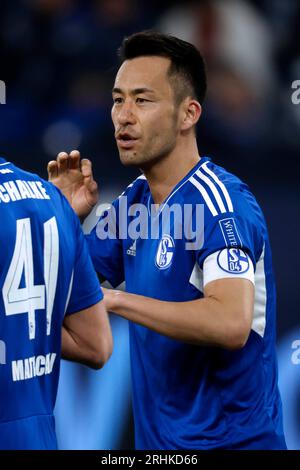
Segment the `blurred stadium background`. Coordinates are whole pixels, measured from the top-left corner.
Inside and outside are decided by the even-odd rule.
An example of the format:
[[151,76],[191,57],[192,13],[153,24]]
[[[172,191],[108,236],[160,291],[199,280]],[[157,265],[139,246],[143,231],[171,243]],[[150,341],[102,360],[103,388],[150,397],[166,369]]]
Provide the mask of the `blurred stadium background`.
[[[176,35],[199,46],[206,59],[209,78],[209,91],[199,129],[199,145],[201,153],[212,156],[215,161],[238,175],[247,182],[262,206],[269,226],[278,291],[278,350],[280,381],[285,417],[285,428],[289,449],[300,449],[300,365],[292,362],[292,342],[300,338],[300,286],[298,276],[300,265],[299,247],[300,233],[299,219],[300,196],[298,162],[300,151],[300,105],[292,104],[292,82],[300,78],[300,0],[200,0],[196,1],[78,0],[0,0],[0,79],[6,82],[7,105],[0,105],[0,154],[19,165],[46,177],[46,163],[60,151],[80,148],[82,155],[93,159],[95,175],[101,187],[102,202],[109,202],[138,174],[134,170],[122,168],[119,162],[110,118],[111,90],[117,65],[116,50],[124,36],[143,29],[153,28]],[[60,449],[131,449],[133,444],[127,323],[112,315],[115,348],[112,358],[102,371],[96,372],[68,363],[63,363],[56,410],[57,428]]]

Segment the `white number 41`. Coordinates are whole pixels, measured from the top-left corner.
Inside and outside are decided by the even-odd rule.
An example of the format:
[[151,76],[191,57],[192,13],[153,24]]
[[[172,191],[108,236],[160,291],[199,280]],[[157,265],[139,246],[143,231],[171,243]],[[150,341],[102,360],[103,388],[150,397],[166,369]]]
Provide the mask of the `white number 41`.
[[[56,290],[59,261],[59,238],[57,225],[55,217],[44,223],[44,277],[45,285],[34,285],[34,270],[31,223],[29,218],[17,220],[15,248],[9,269],[2,290],[6,315],[13,315],[17,314],[28,313],[29,335],[30,340],[35,339],[36,330],[35,311],[46,309],[47,328],[46,331],[49,336],[51,332],[51,324],[54,301]],[[21,287],[22,278],[24,287]]]

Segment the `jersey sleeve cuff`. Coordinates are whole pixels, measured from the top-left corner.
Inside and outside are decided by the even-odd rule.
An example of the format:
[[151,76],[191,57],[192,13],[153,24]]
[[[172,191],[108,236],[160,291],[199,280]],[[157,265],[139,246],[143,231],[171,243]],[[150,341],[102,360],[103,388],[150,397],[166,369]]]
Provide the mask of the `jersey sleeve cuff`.
[[255,285],[254,273],[254,269],[252,261],[248,254],[240,249],[227,248],[213,253],[204,260],[203,267],[203,287],[210,282],[221,279],[230,278],[238,278],[247,279]]
[[79,312],[79,311],[84,310],[96,304],[102,300],[103,298],[103,294],[102,290],[98,289],[97,290],[97,291],[82,298],[73,305],[69,303],[66,313],[66,315],[68,315]]

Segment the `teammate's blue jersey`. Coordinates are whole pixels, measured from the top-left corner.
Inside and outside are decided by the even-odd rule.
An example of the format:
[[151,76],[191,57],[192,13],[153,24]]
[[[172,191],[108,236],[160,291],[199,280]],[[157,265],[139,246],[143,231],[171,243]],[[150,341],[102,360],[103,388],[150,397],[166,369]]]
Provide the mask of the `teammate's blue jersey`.
[[57,448],[53,411],[56,397],[60,365],[61,345],[61,329],[64,315],[74,313],[93,305],[103,298],[78,219],[66,200],[54,186],[35,175],[25,172],[0,158],[0,360],[0,449],[53,449]]
[[[251,333],[245,346],[238,350],[226,350],[219,347],[197,346],[174,340],[130,322],[131,364],[136,447],[140,449],[284,449],[285,445],[282,424],[281,402],[277,384],[277,367],[275,347],[275,291],[270,248],[264,217],[255,199],[246,185],[237,178],[211,162],[209,158],[202,158],[184,179],[179,182],[160,209],[158,215],[162,216],[169,206],[176,204],[183,209],[186,204],[192,205],[193,211],[190,222],[199,232],[203,231],[203,244],[192,250],[186,250],[186,240],[175,238],[175,228],[182,223],[180,217],[173,218],[168,232],[159,220],[160,239],[120,239],[120,225],[116,239],[99,239],[99,224],[87,238],[95,269],[115,286],[125,279],[127,292],[148,296],[165,301],[189,301],[203,297],[203,276],[205,260],[215,255],[224,277],[242,276],[252,262],[255,272],[255,304]],[[151,209],[152,199],[147,181],[142,175],[124,191],[128,205],[142,203]],[[204,222],[196,219],[196,204],[204,205]],[[112,204],[118,213],[121,203],[120,197]],[[208,266],[206,276],[213,279]],[[128,225],[135,219],[131,217],[127,221]]]

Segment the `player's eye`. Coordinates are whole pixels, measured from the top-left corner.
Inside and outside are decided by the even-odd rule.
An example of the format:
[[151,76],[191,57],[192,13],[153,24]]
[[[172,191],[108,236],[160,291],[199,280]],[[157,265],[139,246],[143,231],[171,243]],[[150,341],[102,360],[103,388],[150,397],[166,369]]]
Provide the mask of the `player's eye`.
[[137,99],[136,97],[136,102],[139,103],[144,103],[148,101],[150,101],[144,98],[138,97]]
[[114,104],[118,104],[122,103],[122,98],[120,97],[113,97],[113,100]]

